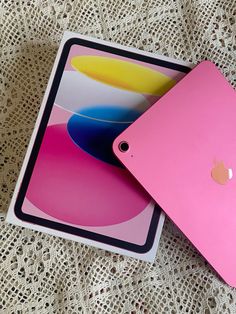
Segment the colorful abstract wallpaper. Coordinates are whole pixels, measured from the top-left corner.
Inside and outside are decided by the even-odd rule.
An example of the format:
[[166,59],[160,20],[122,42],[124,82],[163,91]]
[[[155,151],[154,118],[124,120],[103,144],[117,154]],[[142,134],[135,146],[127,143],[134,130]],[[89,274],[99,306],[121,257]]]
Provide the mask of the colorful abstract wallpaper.
[[42,143],[40,149],[22,208],[25,213],[70,225],[83,229],[140,245],[145,244],[154,208],[151,198],[123,167],[112,153],[112,141],[179,80],[183,77],[184,73],[93,49],[72,44],[69,54]]

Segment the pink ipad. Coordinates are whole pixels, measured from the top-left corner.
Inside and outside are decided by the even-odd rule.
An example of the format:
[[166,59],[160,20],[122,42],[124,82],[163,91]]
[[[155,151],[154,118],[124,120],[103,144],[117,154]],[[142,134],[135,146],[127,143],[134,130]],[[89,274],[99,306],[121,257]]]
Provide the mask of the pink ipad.
[[128,128],[114,141],[113,148],[116,155],[176,224],[228,284],[236,287],[236,170],[236,93],[213,63],[207,61],[201,63]]

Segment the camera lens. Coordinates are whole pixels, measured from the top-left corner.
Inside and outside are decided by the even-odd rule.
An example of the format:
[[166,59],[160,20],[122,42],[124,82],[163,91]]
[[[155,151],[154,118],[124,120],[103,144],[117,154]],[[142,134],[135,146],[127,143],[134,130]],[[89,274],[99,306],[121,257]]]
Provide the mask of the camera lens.
[[119,144],[119,148],[121,152],[127,152],[129,149],[129,144],[126,142],[124,141]]

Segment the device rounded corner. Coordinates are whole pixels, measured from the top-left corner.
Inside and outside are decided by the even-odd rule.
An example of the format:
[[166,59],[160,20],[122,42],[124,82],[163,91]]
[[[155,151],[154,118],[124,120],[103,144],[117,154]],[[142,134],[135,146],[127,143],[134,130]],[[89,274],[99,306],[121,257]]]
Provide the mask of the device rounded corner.
[[76,42],[77,38],[75,37],[70,37],[72,38],[67,38],[64,43],[63,46],[63,48],[69,48],[70,50],[71,46],[73,46]]
[[117,139],[116,137],[112,144],[112,150],[115,155],[116,156],[117,156],[117,152],[119,144],[118,143],[120,142],[119,137],[118,135]]
[[18,207],[20,206],[16,203],[15,203],[13,208],[13,212],[17,219],[22,220],[24,220],[24,213],[22,211],[22,206]]

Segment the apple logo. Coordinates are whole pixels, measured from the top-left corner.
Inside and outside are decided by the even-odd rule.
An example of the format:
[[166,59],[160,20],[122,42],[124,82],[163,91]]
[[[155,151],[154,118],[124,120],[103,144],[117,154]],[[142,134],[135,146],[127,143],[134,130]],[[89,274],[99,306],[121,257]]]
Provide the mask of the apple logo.
[[221,162],[215,162],[215,164],[213,168],[212,167],[211,175],[214,181],[218,183],[218,184],[225,185],[228,181],[232,179],[233,175],[233,172],[231,168],[228,168],[225,166],[223,161],[219,161]]

